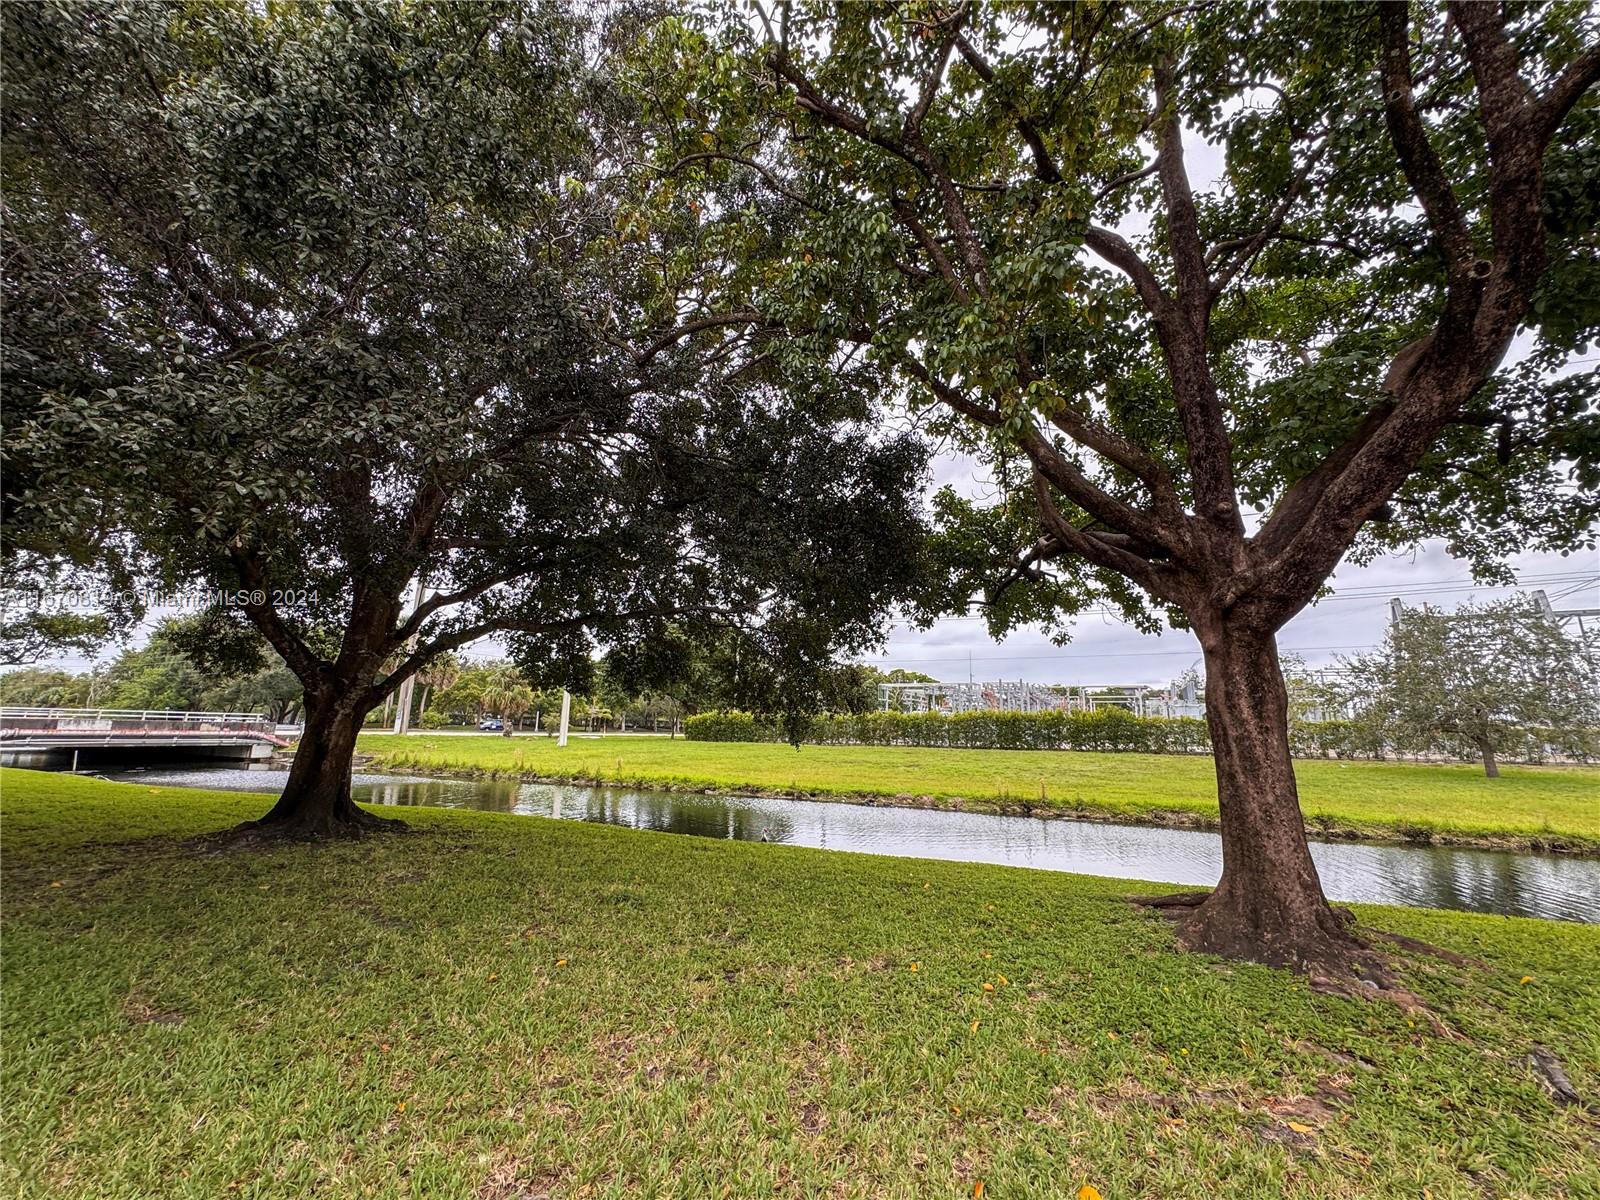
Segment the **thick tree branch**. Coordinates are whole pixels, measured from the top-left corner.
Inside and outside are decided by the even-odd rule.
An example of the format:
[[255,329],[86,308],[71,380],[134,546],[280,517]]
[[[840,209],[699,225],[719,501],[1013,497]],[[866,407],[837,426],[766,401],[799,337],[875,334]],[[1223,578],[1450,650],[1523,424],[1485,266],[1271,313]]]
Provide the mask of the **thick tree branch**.
[[1402,168],[1445,255],[1447,267],[1452,277],[1468,274],[1477,256],[1462,210],[1427,133],[1416,105],[1410,51],[1410,23],[1408,3],[1398,2],[1379,5],[1379,18],[1384,42],[1381,70],[1385,119]]
[[1211,289],[1196,205],[1186,169],[1173,62],[1163,61],[1154,69],[1159,131],[1156,164],[1167,216],[1167,228],[1177,286],[1177,302],[1192,314],[1201,314],[1210,304]]
[[1159,320],[1163,320],[1170,305],[1170,300],[1151,268],[1121,235],[1102,227],[1091,225],[1085,230],[1084,240],[1087,247],[1098,256],[1118,269],[1132,282],[1146,309]]
[[1270,557],[1283,551],[1306,524],[1327,486],[1348,466],[1355,456],[1376,434],[1393,409],[1392,401],[1376,407],[1366,416],[1354,434],[1303,477],[1287,488],[1251,542],[1262,555]]
[[1035,496],[1043,526],[1047,534],[1062,547],[1063,551],[1073,553],[1096,565],[1115,571],[1129,578],[1152,595],[1169,603],[1176,602],[1175,594],[1159,567],[1138,555],[1078,529],[1060,510],[1051,494],[1050,482],[1036,464],[1033,475]]
[[732,312],[712,314],[687,320],[660,335],[646,347],[635,353],[635,358],[641,362],[648,361],[683,338],[708,329],[737,325],[762,324],[766,318],[757,310],[741,310]]
[[242,609],[293,672],[307,691],[321,690],[325,665],[282,620],[271,600],[272,588],[263,563],[257,553],[234,541],[228,545],[228,554],[234,564],[245,593],[262,593],[265,598],[262,602],[249,601],[242,604]]
[[[1019,134],[1027,145],[1032,156],[1036,176],[1045,183],[1054,184],[1062,182],[1062,176],[1037,127],[1015,102],[1005,97],[1000,97],[999,101],[1011,116]],[[957,34],[954,43],[964,59],[987,87],[994,87],[996,77],[991,65],[964,36]]]
[[1100,188],[1095,195],[1095,204],[1100,203],[1119,190],[1154,174],[1159,168],[1159,163],[1154,161],[1143,167],[1126,173],[1111,180]]
[[873,128],[865,118],[826,99],[803,72],[793,65],[786,54],[774,54],[767,58],[768,67],[795,88],[797,105],[837,128],[882,149],[906,162],[922,174],[931,175],[929,165],[917,151],[900,140]]
[[1431,334],[1411,344],[1396,357],[1384,385],[1393,400],[1372,411],[1355,434],[1315,471],[1290,490],[1257,541],[1275,556],[1266,574],[1286,604],[1302,600],[1337,562],[1364,522],[1385,505],[1439,435],[1500,363],[1546,260],[1542,194],[1542,155],[1557,126],[1549,123],[1554,104],[1564,115],[1600,71],[1593,46],[1569,67],[1541,101],[1524,80],[1498,4],[1453,4],[1450,10],[1471,65],[1490,150],[1489,205],[1495,260],[1478,260],[1457,201],[1418,116],[1412,93],[1407,5],[1390,3],[1379,10],[1385,41],[1382,76],[1386,117],[1402,166],[1448,256],[1451,275],[1445,308]]
[[1028,423],[1017,437],[1017,441],[1037,471],[1068,499],[1096,519],[1131,539],[1131,543],[1149,547],[1161,557],[1181,557],[1188,551],[1181,526],[1168,526],[1156,518],[1112,496],[1096,485],[1057,450],[1036,427]]
[[909,201],[893,196],[890,201],[891,209],[933,262],[939,275],[951,289],[956,298],[963,303],[968,303],[971,295],[937,240],[917,216]]
[[1243,525],[1235,494],[1232,443],[1209,363],[1209,322],[1213,295],[1195,201],[1186,170],[1174,63],[1169,60],[1156,65],[1157,163],[1177,290],[1172,302],[1156,314],[1156,329],[1172,381],[1174,400],[1184,432],[1197,515],[1229,539],[1242,539]]
[[965,18],[966,10],[964,4],[950,19],[950,28],[943,38],[933,64],[921,87],[918,98],[905,118],[902,137],[909,145],[918,140],[921,127],[941,87],[946,67],[955,44],[959,29]]
[[[1030,422],[1015,436],[1018,443],[1028,456],[1072,502],[1106,524],[1169,552],[1179,548],[1172,545],[1173,537],[1162,530],[1155,519],[1105,492],[1064,459]],[[933,374],[925,365],[910,354],[902,354],[898,360],[905,372],[929,388],[945,404],[953,410],[987,427],[998,429],[1006,423],[1002,411],[970,399],[957,388]]]
[[1048,535],[1041,538],[1009,567],[1005,574],[986,588],[984,604],[992,608],[1012,586],[1025,581],[1035,581],[1045,577],[1037,564],[1049,561],[1063,553],[1063,548],[1053,536]]
[[1547,144],[1571,109],[1600,78],[1600,41],[1585,49],[1554,82],[1538,103],[1534,126],[1540,141]]
[[1050,414],[1050,422],[1073,440],[1100,455],[1138,478],[1150,493],[1155,508],[1170,522],[1180,523],[1183,515],[1178,496],[1166,467],[1139,446],[1097,422],[1071,405],[1064,405]]

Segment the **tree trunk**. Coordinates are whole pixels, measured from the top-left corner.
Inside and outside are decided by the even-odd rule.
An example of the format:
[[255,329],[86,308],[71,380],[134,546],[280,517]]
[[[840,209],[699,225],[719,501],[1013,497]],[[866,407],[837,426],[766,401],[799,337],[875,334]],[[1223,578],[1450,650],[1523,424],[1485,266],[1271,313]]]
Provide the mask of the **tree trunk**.
[[1213,630],[1200,630],[1207,670],[1206,707],[1216,769],[1220,807],[1223,871],[1218,887],[1196,909],[1181,928],[1181,938],[1191,949],[1306,971],[1314,969],[1346,971],[1362,948],[1327,902],[1305,836],[1289,742],[1287,694],[1272,634],[1219,622]]
[[276,805],[263,817],[242,827],[289,837],[310,839],[360,836],[375,829],[399,826],[401,822],[375,816],[360,809],[351,799],[350,780],[356,740],[366,715],[345,698],[306,704],[304,729],[295,751],[286,786]]
[[1496,758],[1494,746],[1490,740],[1484,739],[1479,746],[1486,778],[1499,778],[1500,774]]

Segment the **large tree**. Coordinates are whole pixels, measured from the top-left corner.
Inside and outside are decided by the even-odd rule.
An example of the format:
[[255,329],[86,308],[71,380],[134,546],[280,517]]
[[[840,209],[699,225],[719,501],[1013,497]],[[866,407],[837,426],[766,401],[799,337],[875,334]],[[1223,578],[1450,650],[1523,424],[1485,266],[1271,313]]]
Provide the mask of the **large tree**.
[[1499,777],[1497,756],[1529,737],[1555,745],[1559,752],[1590,754],[1600,726],[1600,638],[1577,628],[1569,632],[1526,596],[1499,601],[1464,605],[1452,612],[1429,610],[1408,611],[1390,627],[1380,650],[1348,661],[1350,675],[1343,686],[1356,718],[1372,727],[1376,740],[1399,751],[1448,751],[1478,756],[1488,777]]
[[[1203,648],[1221,810],[1224,869],[1219,886],[1185,918],[1181,937],[1195,948],[1306,968],[1346,970],[1369,956],[1326,901],[1303,835],[1275,632],[1313,599],[1344,556],[1440,534],[1484,568],[1512,547],[1592,545],[1598,430],[1592,377],[1554,377],[1596,323],[1595,193],[1600,127],[1591,86],[1600,72],[1596,10],[1580,4],[991,4],[954,0],[865,6],[794,2],[684,25],[675,46],[677,136],[653,160],[678,193],[762,183],[786,204],[787,262],[730,280],[724,311],[790,334],[797,348],[854,349],[895,367],[934,421],[994,463],[1001,505],[942,500],[961,602],[981,582],[996,631],[1017,620],[1060,620],[1106,598],[1147,627],[1162,618],[1192,630]],[[1518,365],[1502,367],[1519,330],[1528,336]],[[1195,149],[1203,144],[1213,180],[1195,179]]]
[[530,678],[581,673],[595,644],[626,642],[638,628],[695,613],[806,633],[802,649],[852,647],[868,637],[917,556],[920,444],[871,432],[872,367],[775,372],[752,339],[697,319],[696,290],[734,251],[713,213],[644,211],[629,164],[649,141],[628,81],[628,56],[650,31],[623,5],[600,22],[559,4],[10,4],[3,10],[6,353],[26,369],[5,372],[8,520],[39,546],[113,527],[164,583],[223,589],[222,615],[256,627],[304,686],[305,727],[282,799],[259,824],[294,835],[348,834],[379,823],[349,798],[351,756],[364,716],[431,659],[499,631]]

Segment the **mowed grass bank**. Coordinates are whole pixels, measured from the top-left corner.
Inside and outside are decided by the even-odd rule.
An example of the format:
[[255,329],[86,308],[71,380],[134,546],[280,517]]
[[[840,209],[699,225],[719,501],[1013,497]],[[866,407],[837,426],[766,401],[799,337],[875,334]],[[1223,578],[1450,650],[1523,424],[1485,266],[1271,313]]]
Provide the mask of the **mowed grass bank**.
[[1140,885],[1086,877],[687,838],[566,822],[443,810],[401,811],[418,832],[353,844],[210,853],[182,840],[261,812],[268,799],[0,771],[5,850],[1,1194],[11,1197],[355,1197],[504,1200],[514,1197],[962,1197],[1074,1197],[1088,1183],[1109,1200],[1128,1198],[1593,1196],[1600,1188],[1594,1117],[1550,1101],[1526,1064],[1532,1045],[1549,1046],[1586,1096],[1600,1095],[1600,928],[1381,908],[1358,908],[1362,921],[1484,958],[1487,969],[1418,965],[1411,981],[1457,1037],[1445,1039],[1391,1004],[1325,997],[1286,974],[1177,954],[1166,922],[1125,902]]
[[[421,735],[363,735],[359,749],[391,767],[681,787],[740,789],[830,797],[885,796],[982,809],[1030,808],[1149,820],[1178,818],[1205,823],[1217,819],[1214,767],[1209,757],[1070,752],[943,749],[696,742],[649,737],[573,738],[564,750],[547,737]],[[1305,760],[1296,763],[1303,811],[1312,830],[1356,836],[1551,846],[1600,853],[1600,768],[1505,767],[1499,780],[1486,780],[1480,767]]]

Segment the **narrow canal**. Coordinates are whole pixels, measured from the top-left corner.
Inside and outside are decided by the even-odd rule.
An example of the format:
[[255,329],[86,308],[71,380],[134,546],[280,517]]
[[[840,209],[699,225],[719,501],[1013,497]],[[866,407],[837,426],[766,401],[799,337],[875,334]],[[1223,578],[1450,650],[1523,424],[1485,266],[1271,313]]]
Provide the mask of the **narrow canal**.
[[[1210,832],[1091,822],[767,798],[493,781],[475,781],[360,774],[354,780],[356,799],[374,804],[460,808],[606,823],[631,828],[706,837],[779,843],[854,852],[995,864],[1210,887],[1221,874],[1220,838]],[[1332,899],[1600,923],[1600,859],[1384,843],[1312,842],[1311,849],[1327,893]],[[156,785],[271,792],[282,789],[287,772],[159,768],[113,772],[107,778]]]

